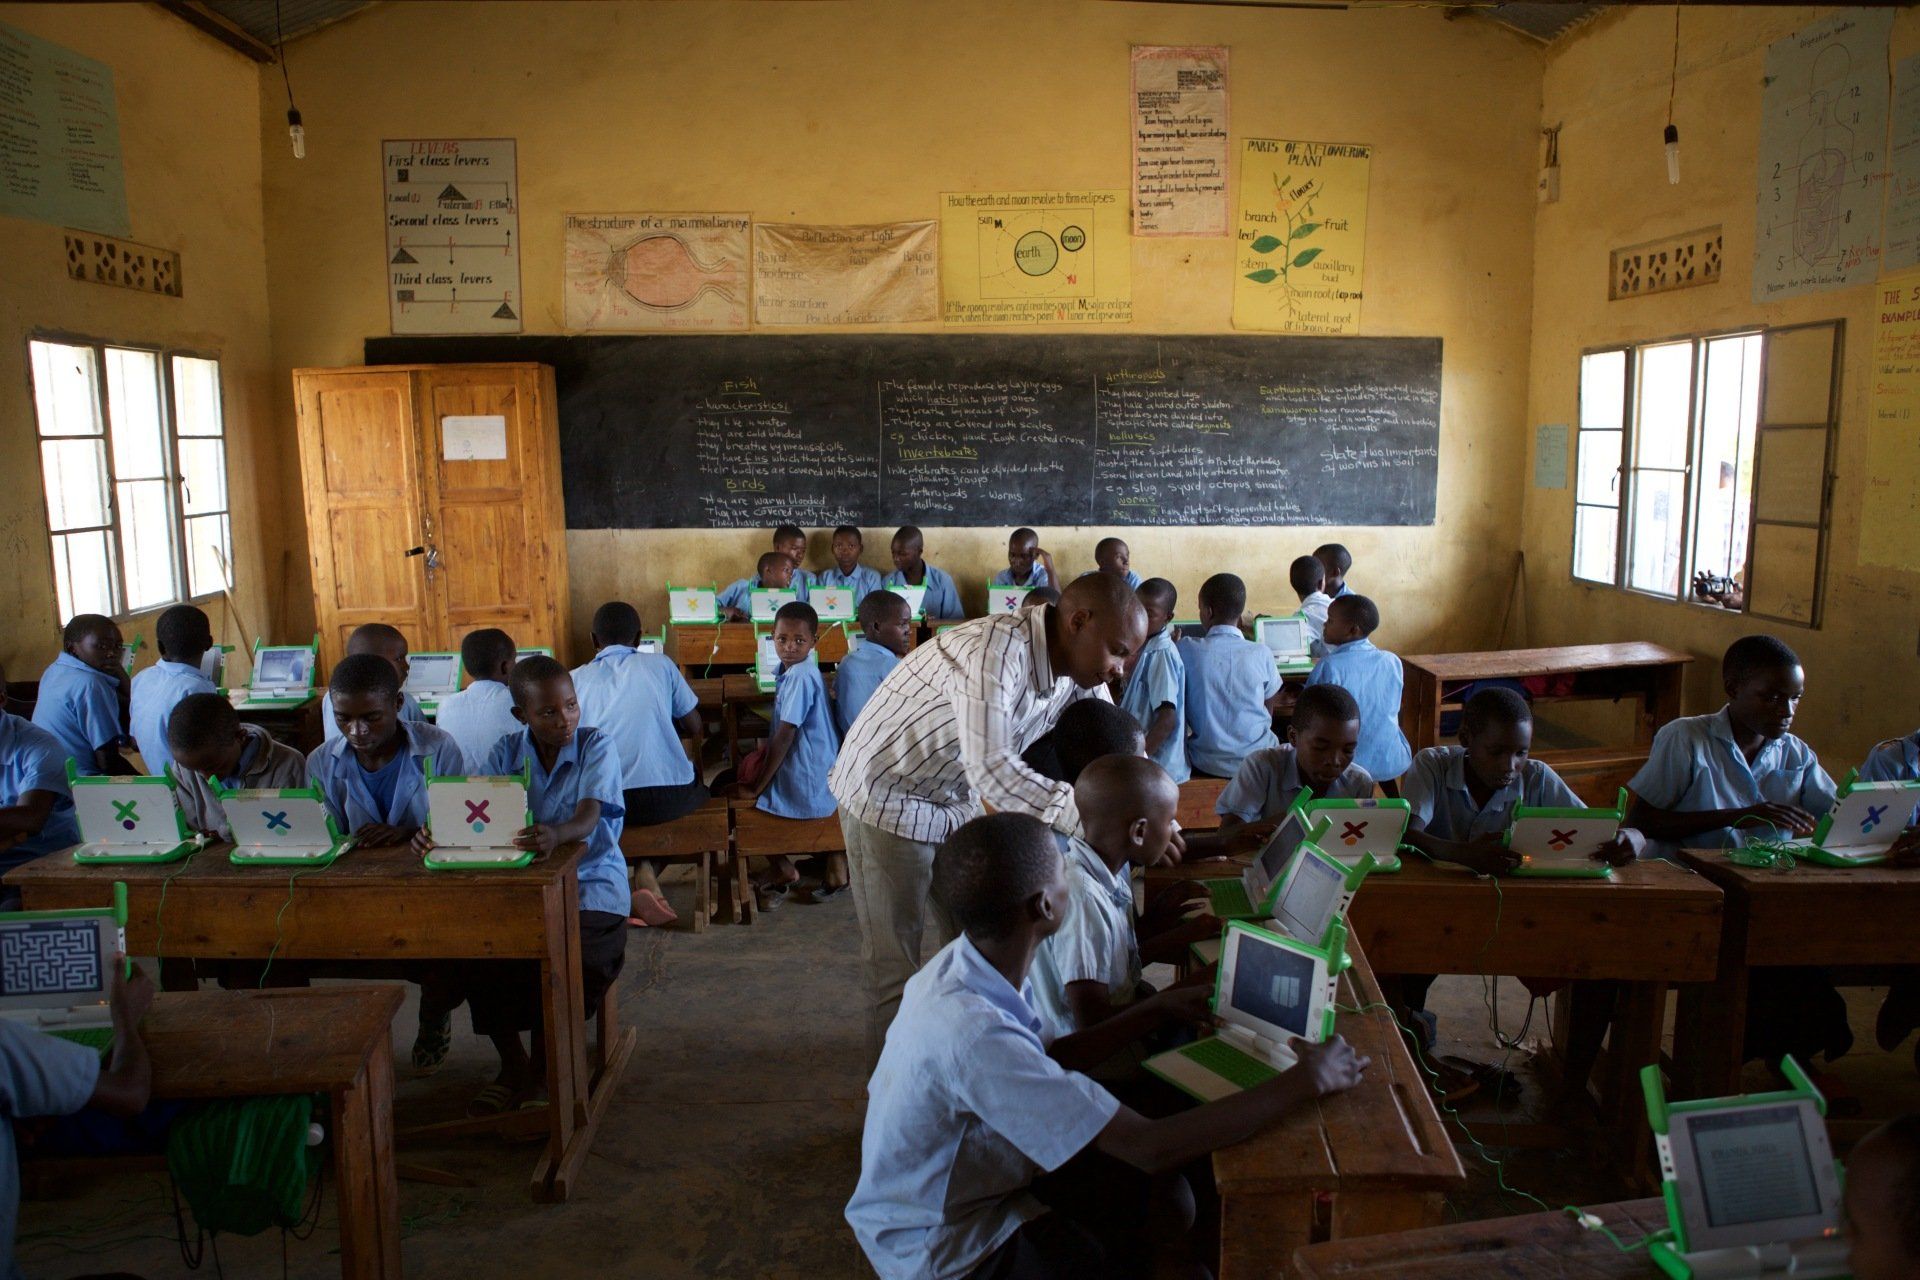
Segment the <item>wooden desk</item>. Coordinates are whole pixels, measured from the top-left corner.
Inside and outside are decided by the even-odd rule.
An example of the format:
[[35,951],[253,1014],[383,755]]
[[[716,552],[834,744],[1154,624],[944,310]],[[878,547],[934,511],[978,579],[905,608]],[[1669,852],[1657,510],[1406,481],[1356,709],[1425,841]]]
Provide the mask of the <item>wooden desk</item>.
[[1179,786],[1179,799],[1175,817],[1184,831],[1209,832],[1219,829],[1222,820],[1214,808],[1227,783],[1219,779],[1195,777]]
[[333,1153],[342,1274],[348,1280],[385,1280],[401,1276],[398,1199],[393,1158],[391,1023],[405,996],[398,984],[243,992],[160,993],[139,1028],[152,1060],[154,1097],[189,1101],[324,1092],[331,1100],[331,1120],[326,1126]]
[[[757,652],[756,633],[770,633],[772,624],[723,623],[719,624],[668,624],[664,632],[663,652],[689,676],[707,674],[712,668],[753,667]],[[836,663],[847,655],[847,631],[854,623],[822,623],[819,632],[817,652],[823,664]]]
[[1706,984],[1681,991],[1675,1030],[1673,1087],[1675,1098],[1726,1097],[1739,1092],[1750,968],[1762,966],[1877,966],[1920,963],[1920,869],[1880,867],[1830,868],[1801,861],[1790,873],[1743,867],[1730,862],[1726,850],[1684,850],[1680,860],[1724,891],[1726,903],[1715,972]]
[[[1294,1274],[1302,1280],[1530,1280],[1545,1276],[1578,1277],[1582,1280],[1642,1280],[1656,1273],[1643,1250],[1624,1253],[1604,1236],[1581,1228],[1568,1214],[1546,1212],[1471,1222],[1429,1229],[1311,1245],[1294,1252]],[[1668,1225],[1662,1200],[1646,1199],[1591,1207],[1589,1211],[1629,1245]]]
[[[235,708],[242,722],[253,724],[265,730],[274,738],[306,753],[318,747],[324,739],[324,728],[321,718],[325,711],[323,692],[316,692],[303,702],[273,707]],[[234,691],[232,696],[236,704],[245,700],[243,691]]]
[[1534,695],[1533,702],[1539,708],[1558,702],[1637,700],[1640,706],[1631,743],[1536,752],[1534,757],[1551,764],[1586,803],[1611,808],[1619,790],[1645,762],[1655,731],[1680,713],[1682,676],[1693,655],[1647,641],[1554,648],[1403,656],[1404,684],[1400,724],[1414,750],[1440,744],[1442,714],[1459,708],[1458,694],[1464,685],[1492,679],[1522,680],[1531,677],[1572,676],[1574,688],[1568,693]]
[[[1434,1226],[1441,1220],[1444,1195],[1464,1182],[1465,1173],[1404,1040],[1385,1011],[1375,1009],[1363,1014],[1340,1014],[1336,1029],[1373,1062],[1358,1088],[1323,1100],[1291,1116],[1269,1131],[1213,1155],[1213,1166],[1221,1204],[1221,1280],[1285,1275],[1294,1250],[1312,1241],[1318,1222],[1337,1239]],[[1383,1001],[1362,946],[1352,946],[1353,965],[1341,979],[1339,1001],[1343,1007],[1365,1009]]]
[[520,869],[429,872],[408,848],[355,849],[327,868],[292,874],[285,867],[237,867],[228,862],[229,845],[216,844],[172,865],[80,866],[64,853],[44,856],[8,872],[6,882],[21,888],[25,910],[97,907],[111,901],[114,881],[126,882],[129,899],[127,945],[134,955],[162,957],[359,961],[521,959],[538,962],[549,1097],[547,1146],[531,1183],[535,1200],[566,1200],[636,1037],[607,1024],[604,1007],[600,1038],[603,1062],[597,1078],[590,1079],[583,1010],[576,867],[586,848],[578,843]]

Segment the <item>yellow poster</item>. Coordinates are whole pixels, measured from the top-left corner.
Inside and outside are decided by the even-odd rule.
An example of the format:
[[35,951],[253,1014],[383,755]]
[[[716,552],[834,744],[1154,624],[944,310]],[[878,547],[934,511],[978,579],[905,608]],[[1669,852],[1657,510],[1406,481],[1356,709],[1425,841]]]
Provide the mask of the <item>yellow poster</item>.
[[1871,412],[1859,558],[1863,564],[1886,566],[1911,572],[1920,571],[1920,270],[1884,278],[1875,286],[1877,303],[1872,358]]
[[1319,334],[1358,333],[1361,304],[1370,154],[1369,146],[1250,138],[1244,140],[1240,168],[1240,207],[1236,231],[1233,324],[1236,328]]
[[1127,194],[1117,191],[1046,191],[1005,193],[943,193],[941,200],[941,253],[944,319],[947,323],[969,325],[1125,323],[1132,319]]

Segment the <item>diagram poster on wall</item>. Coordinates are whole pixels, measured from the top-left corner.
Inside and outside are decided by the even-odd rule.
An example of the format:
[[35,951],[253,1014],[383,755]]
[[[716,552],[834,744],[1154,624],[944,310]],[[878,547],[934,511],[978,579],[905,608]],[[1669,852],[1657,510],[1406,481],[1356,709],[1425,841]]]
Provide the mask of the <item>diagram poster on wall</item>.
[[0,215],[32,219],[124,238],[130,234],[112,70],[105,64],[0,23]]
[[417,139],[383,141],[383,186],[391,326],[394,334],[518,333],[522,330],[515,142],[511,139]]
[[1228,48],[1219,46],[1133,46],[1132,50],[1134,234],[1142,236],[1222,236],[1228,232]]
[[1897,63],[1895,70],[1892,102],[1884,249],[1880,269],[1884,276],[1920,265],[1920,54]]
[[1864,564],[1885,566],[1920,573],[1920,270],[1883,279],[1876,287],[1876,311],[1872,358],[1871,407],[1859,559]]
[[753,228],[753,311],[756,324],[801,326],[927,322],[938,319],[937,224],[928,221],[855,225],[755,224]]
[[746,214],[696,213],[572,213],[565,215],[564,291],[566,328],[572,331],[634,332],[643,331],[736,331],[748,328],[748,266],[750,219]]
[[1233,324],[1236,328],[1318,334],[1358,333],[1363,290],[1363,269],[1371,147],[1363,145],[1249,138],[1243,141],[1239,175],[1240,201],[1234,260]]
[[1753,301],[1765,302],[1873,280],[1880,270],[1882,198],[1888,118],[1887,57],[1892,10],[1849,9],[1815,23],[1768,46],[1761,108]]
[[941,266],[945,320],[952,324],[995,325],[1127,323],[1132,315],[1127,196],[1114,190],[1059,191],[942,194],[942,251]]

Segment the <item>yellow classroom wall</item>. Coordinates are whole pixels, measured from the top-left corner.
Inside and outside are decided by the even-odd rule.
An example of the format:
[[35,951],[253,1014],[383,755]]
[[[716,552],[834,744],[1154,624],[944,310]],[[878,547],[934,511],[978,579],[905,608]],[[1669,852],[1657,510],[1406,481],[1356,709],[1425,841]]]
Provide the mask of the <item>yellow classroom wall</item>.
[[[1764,304],[1751,301],[1759,114],[1766,46],[1830,10],[1687,7],[1682,12],[1674,117],[1681,135],[1682,183],[1667,185],[1662,150],[1674,32],[1673,8],[1615,9],[1551,48],[1545,76],[1542,121],[1565,124],[1560,139],[1562,198],[1540,209],[1535,228],[1530,423],[1576,423],[1580,353],[1589,347],[1750,326],[1843,318],[1845,365],[1823,627],[1809,630],[1571,581],[1573,492],[1528,488],[1519,543],[1527,551],[1528,642],[1553,645],[1648,638],[1692,651],[1697,657],[1686,686],[1689,712],[1712,711],[1722,703],[1717,659],[1732,639],[1757,630],[1777,635],[1798,650],[1807,667],[1809,691],[1795,726],[1837,774],[1880,738],[1913,731],[1920,714],[1915,698],[1920,576],[1858,563],[1875,286],[1863,285]],[[1609,251],[1714,224],[1724,228],[1724,273],[1718,283],[1614,303],[1607,300]],[[1892,27],[1894,59],[1920,51],[1920,15],[1903,10]]]
[[[105,63],[113,69],[132,240],[181,253],[183,297],[171,298],[68,279],[61,227],[0,216],[0,471],[8,485],[0,522],[0,656],[14,680],[33,680],[59,650],[59,629],[27,356],[28,336],[39,329],[136,345],[178,346],[221,359],[238,601],[249,626],[265,628],[285,595],[281,574],[282,528],[271,513],[281,499],[277,460],[283,445],[272,427],[267,296],[259,178],[261,159],[256,65],[151,5],[0,5],[0,21]],[[241,646],[250,641],[218,600],[207,605],[218,639]],[[152,661],[152,615],[128,623],[147,638],[140,664]]]
[[[515,137],[518,147],[526,331],[561,331],[562,214],[575,210],[747,210],[760,219],[841,222],[936,218],[940,191],[1129,185],[1128,45],[1220,42],[1232,47],[1232,134],[1373,144],[1363,334],[1440,336],[1446,342],[1437,526],[1405,529],[1125,529],[1138,571],[1174,578],[1188,606],[1206,574],[1232,568],[1251,580],[1253,607],[1292,610],[1285,564],[1325,539],[1345,540],[1356,556],[1355,580],[1386,612],[1381,642],[1406,649],[1493,644],[1513,560],[1524,450],[1535,138],[1543,49],[1480,19],[1451,21],[1434,9],[1320,13],[1070,0],[851,0],[820,4],[688,3],[382,4],[290,45],[289,68],[308,130],[308,159],[296,163],[284,141],[285,97],[277,77],[261,77],[260,102],[277,413],[290,420],[289,369],[360,363],[364,338],[388,333],[377,156],[384,137]],[[569,532],[575,640],[584,644],[592,607],[610,596],[632,598],[651,627],[664,620],[664,583],[740,577],[767,545],[767,531],[627,530]],[[1135,239],[1132,248],[1133,332],[1229,332],[1232,271],[1228,239]],[[957,576],[976,611],[1013,525],[1035,524],[1067,574],[1092,566],[1091,546],[1106,530],[1049,526],[1046,511],[1007,511],[1003,528],[928,530],[929,559]],[[290,537],[303,546],[291,441],[282,460]],[[867,530],[868,562],[885,568],[889,530]],[[814,560],[826,560],[826,534],[816,530]],[[289,612],[310,607],[300,583]]]

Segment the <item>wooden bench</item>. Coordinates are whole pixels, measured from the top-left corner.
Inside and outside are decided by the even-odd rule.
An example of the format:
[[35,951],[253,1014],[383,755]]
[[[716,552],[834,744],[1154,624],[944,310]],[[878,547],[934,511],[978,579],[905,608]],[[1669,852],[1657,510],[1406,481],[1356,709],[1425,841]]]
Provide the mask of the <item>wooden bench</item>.
[[[1624,1252],[1599,1232],[1584,1230],[1565,1212],[1502,1217],[1427,1229],[1314,1244],[1294,1251],[1292,1272],[1302,1280],[1400,1280],[1416,1276],[1423,1280],[1488,1280],[1493,1277],[1556,1276],[1598,1280],[1641,1280],[1657,1273],[1643,1251]],[[1663,1202],[1656,1198],[1589,1207],[1605,1226],[1629,1246],[1668,1226]]]
[[694,932],[703,932],[714,910],[713,880],[717,861],[725,861],[730,847],[730,813],[727,801],[716,799],[671,821],[652,826],[625,826],[620,841],[621,852],[629,864],[643,860],[693,862],[696,875],[695,907],[691,926]]
[[845,853],[845,845],[837,814],[817,819],[789,819],[766,813],[749,805],[736,805],[733,809],[733,851],[730,890],[734,896],[734,917],[744,924],[750,922],[758,910],[748,874],[750,857]]

